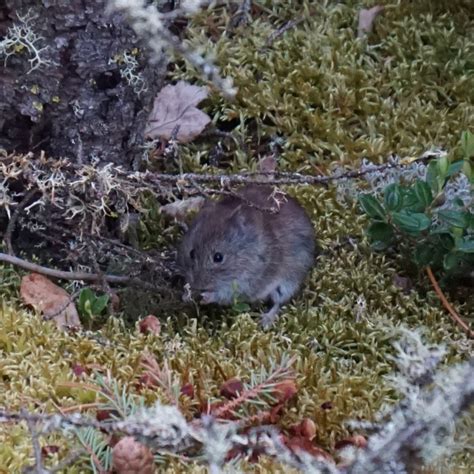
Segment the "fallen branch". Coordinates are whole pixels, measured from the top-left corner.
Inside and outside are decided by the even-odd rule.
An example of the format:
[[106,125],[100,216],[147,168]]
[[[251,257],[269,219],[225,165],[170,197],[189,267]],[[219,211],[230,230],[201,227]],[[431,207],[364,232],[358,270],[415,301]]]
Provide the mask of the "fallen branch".
[[474,338],[474,332],[469,327],[462,319],[456,311],[449,302],[442,291],[430,267],[431,266],[427,266],[426,271],[432,285],[435,291],[442,303],[444,307],[449,313],[451,317],[467,334],[470,338]]
[[135,281],[135,279],[129,276],[95,274],[83,272],[72,272],[57,270],[42,266],[4,253],[0,253],[0,261],[11,264],[29,271],[60,279],[68,280],[97,281],[105,280],[110,283],[123,284]]

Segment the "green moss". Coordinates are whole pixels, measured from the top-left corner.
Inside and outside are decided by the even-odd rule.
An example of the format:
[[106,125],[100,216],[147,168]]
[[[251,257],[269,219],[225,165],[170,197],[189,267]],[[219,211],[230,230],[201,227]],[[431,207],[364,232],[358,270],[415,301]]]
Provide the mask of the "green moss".
[[[366,39],[356,39],[357,14],[361,2],[301,2],[265,1],[257,2],[255,16],[247,26],[230,35],[219,37],[213,43],[208,41],[209,13],[204,12],[194,20],[190,37],[191,44],[207,45],[226,75],[234,78],[240,92],[232,105],[216,100],[208,108],[218,125],[232,128],[232,132],[248,144],[252,154],[265,152],[267,143],[273,134],[281,135],[286,140],[281,158],[283,168],[301,166],[307,169],[313,164],[337,160],[349,162],[365,157],[378,161],[393,153],[403,155],[417,155],[433,146],[450,147],[455,145],[460,132],[470,126],[473,113],[474,70],[473,11],[468,1],[436,2],[397,2],[388,0],[375,3],[387,5],[385,13],[378,18],[374,32]],[[309,19],[280,36],[266,49],[265,44],[272,33],[287,21],[297,19],[309,12],[313,13]],[[229,17],[225,10],[220,10],[214,20],[214,30],[224,31]],[[236,166],[251,166],[253,159],[241,149],[236,151]],[[174,76],[192,78],[193,72],[180,70]]]

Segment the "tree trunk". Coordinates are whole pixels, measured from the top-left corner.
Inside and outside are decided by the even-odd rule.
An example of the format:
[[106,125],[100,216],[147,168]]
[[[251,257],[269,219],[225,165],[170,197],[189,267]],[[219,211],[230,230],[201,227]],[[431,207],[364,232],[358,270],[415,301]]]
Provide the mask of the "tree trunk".
[[[75,163],[108,162],[138,168],[143,151],[143,132],[155,95],[162,85],[165,71],[165,58],[157,65],[150,64],[131,28],[126,24],[121,15],[106,13],[105,0],[0,0],[0,63],[0,147],[10,151],[23,152],[45,150],[51,157],[66,157]],[[23,38],[14,33],[14,27]]]

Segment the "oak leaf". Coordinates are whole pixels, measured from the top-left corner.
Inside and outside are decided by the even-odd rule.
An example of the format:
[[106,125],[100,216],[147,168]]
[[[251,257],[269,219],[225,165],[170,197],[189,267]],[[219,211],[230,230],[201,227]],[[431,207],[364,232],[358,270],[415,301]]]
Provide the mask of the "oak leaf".
[[155,99],[153,108],[145,131],[145,135],[150,138],[154,139],[158,138],[168,140],[174,135],[177,141],[184,143],[190,142],[201,133],[211,120],[209,116],[196,107],[198,104],[208,96],[208,88],[192,85],[184,81],[180,81],[175,85],[168,85],[161,89]]

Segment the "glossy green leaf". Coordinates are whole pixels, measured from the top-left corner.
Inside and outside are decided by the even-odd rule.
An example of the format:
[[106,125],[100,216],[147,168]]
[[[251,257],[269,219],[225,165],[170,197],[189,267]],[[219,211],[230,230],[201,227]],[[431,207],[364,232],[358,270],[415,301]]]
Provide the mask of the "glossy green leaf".
[[92,301],[92,314],[96,315],[100,315],[104,310],[106,308],[109,301],[109,295],[105,294],[97,298],[94,295],[94,299]]
[[457,250],[464,253],[474,253],[474,236],[470,235],[472,236],[467,236],[459,240],[456,245]]
[[469,158],[474,157],[474,134],[469,131],[463,131],[461,135],[461,147],[465,158]]
[[429,185],[423,181],[419,180],[415,183],[414,190],[415,194],[418,200],[424,209],[430,205],[433,201],[433,197],[431,189]]
[[445,255],[443,261],[443,268],[447,271],[453,270],[459,263],[459,259],[458,255],[454,252],[450,252]]
[[469,226],[469,220],[468,213],[462,211],[448,210],[438,210],[438,215],[441,220],[447,224],[452,227],[465,228]]
[[430,187],[433,193],[436,194],[441,190],[442,186],[441,184],[442,182],[437,164],[435,161],[431,161],[428,165],[427,169],[426,180],[427,183]]
[[392,213],[392,218],[395,225],[401,230],[410,233],[418,233],[423,231],[429,228],[431,224],[431,219],[423,213],[411,213],[404,211],[400,212],[396,212]]
[[385,216],[385,212],[383,208],[377,199],[373,196],[369,194],[362,194],[358,196],[358,198],[360,204],[365,213],[370,217],[374,219],[384,220]]
[[368,237],[372,243],[373,248],[377,250],[382,250],[386,248],[393,242],[394,238],[394,232],[392,227],[388,224],[380,222],[373,222],[369,227],[367,231]]
[[400,186],[394,183],[389,185],[385,188],[384,195],[384,201],[385,207],[389,210],[393,211],[397,211],[401,209],[402,205],[402,195],[400,190]]
[[449,177],[461,171],[463,167],[464,160],[460,160],[453,163],[449,166],[447,176]]

